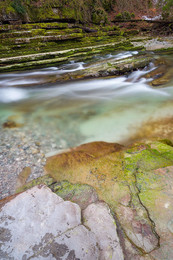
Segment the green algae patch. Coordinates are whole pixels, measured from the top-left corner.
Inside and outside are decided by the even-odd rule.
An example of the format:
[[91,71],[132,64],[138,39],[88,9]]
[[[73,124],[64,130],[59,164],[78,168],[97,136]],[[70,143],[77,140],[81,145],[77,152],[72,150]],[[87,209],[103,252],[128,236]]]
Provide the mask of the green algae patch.
[[40,177],[29,182],[25,185],[21,186],[22,187],[17,188],[16,193],[22,192],[27,190],[28,189],[29,189],[37,185],[44,184],[49,187],[49,186],[55,182],[55,178],[54,180],[51,176],[47,175],[43,175],[45,176]]
[[[89,56],[93,51],[93,55],[98,53],[102,53],[104,54],[121,50],[131,50],[142,49],[144,46],[134,47],[130,40],[123,36],[123,34],[120,29],[114,26],[101,27],[95,26],[95,29],[91,29],[91,32],[87,32],[88,27],[86,28],[79,25],[75,28],[66,23],[61,23],[53,22],[51,23],[45,23],[6,25],[0,25],[2,39],[0,47],[1,52],[0,59],[4,59],[3,60],[0,67],[1,71],[5,71],[20,70],[22,69],[21,63],[29,61],[31,55],[36,56],[34,55],[38,55],[36,60],[39,61],[39,56],[42,60],[45,59],[39,55],[42,54],[46,57],[46,53],[51,52],[56,52],[66,50],[76,49],[76,52],[81,52],[81,60],[82,58],[82,48],[90,48],[91,53],[88,53]],[[4,64],[8,65],[15,64],[16,66],[4,68]],[[36,68],[29,64],[24,68]],[[12,57],[20,57],[18,62],[15,58],[13,61]],[[62,55],[68,58],[68,54]],[[38,63],[36,66],[40,66]],[[85,54],[84,58],[87,56]]]
[[[173,165],[172,147],[160,142],[154,142],[151,144],[135,146],[126,149],[120,146],[116,146],[112,144],[100,143],[95,142],[81,146],[69,152],[48,158],[45,168],[50,175],[58,181],[67,180],[73,183],[79,182],[88,184],[96,188],[96,190],[102,199],[108,199],[112,205],[117,203],[110,194],[113,194],[119,198],[122,191],[123,194],[123,187],[127,191],[126,187],[132,185],[131,189],[133,194],[133,187],[137,179],[143,178],[149,181],[151,177],[146,173],[157,169]],[[154,145],[162,148],[162,152],[150,147]],[[158,180],[156,175],[154,181]],[[116,193],[118,189],[120,193]],[[136,187],[140,190],[140,187]],[[109,191],[111,186],[111,192]],[[114,189],[116,186],[116,192]]]
[[126,170],[131,171],[143,170],[145,171],[149,170],[153,170],[159,168],[165,167],[173,164],[173,156],[171,156],[171,153],[167,152],[163,154],[154,149],[149,148],[149,149],[144,150],[139,153],[133,154],[128,153],[127,156],[125,154],[126,159],[125,160],[126,166]]
[[[110,206],[112,211],[115,212],[118,219],[121,224],[126,235],[141,252],[150,252],[159,245],[158,237],[148,213],[141,203],[139,197],[139,189],[137,186],[137,170],[141,169],[150,168],[154,169],[162,165],[166,165],[165,161],[161,163],[155,163],[156,157],[158,157],[157,153],[153,156],[154,153],[150,151],[150,146],[145,145],[145,149],[137,147],[125,148],[116,144],[112,144],[95,142],[95,143],[86,144],[78,147],[69,152],[48,158],[45,168],[46,172],[58,181],[62,182],[64,180],[68,181],[74,184],[78,183],[83,184],[87,184],[93,187],[96,191],[100,199],[106,201]],[[145,230],[144,234],[142,235],[141,240],[137,238],[138,230],[134,230],[134,226],[138,226]],[[69,191],[73,192],[73,189],[67,185]],[[145,239],[149,242],[144,243]],[[157,158],[159,162],[161,157]],[[131,220],[129,223],[129,217],[130,216]]]
[[57,182],[50,185],[49,188],[59,196],[65,200],[69,200],[73,202],[78,204],[81,208],[81,209],[85,209],[88,205],[97,201],[98,199],[98,197],[96,192],[93,187],[90,186],[86,184],[81,184],[79,183],[73,184],[67,181],[63,181],[61,182]]
[[67,58],[65,57],[61,57],[63,58],[48,59],[44,60],[40,60],[36,61],[26,62],[15,64],[7,65],[0,68],[1,71],[7,71],[20,70],[31,69],[35,68],[39,66],[39,67],[43,66],[41,67],[49,66],[51,64],[57,64],[58,62],[62,62],[63,60],[63,62],[67,61]]
[[156,251],[152,252],[152,256],[160,260],[165,259],[171,259],[173,254],[172,246],[172,235],[170,231],[170,224],[172,227],[172,223],[173,217],[172,219],[173,203],[173,193],[172,189],[173,183],[173,166],[167,166],[169,167],[159,168],[155,170],[146,172],[139,172],[136,176],[137,180],[137,184],[140,190],[139,196],[142,204],[146,207],[150,215],[150,217],[153,221],[158,234],[160,238],[160,248]]
[[159,196],[161,191],[167,189],[167,184],[162,182],[161,176],[160,176],[153,171],[147,172],[146,171],[144,172],[140,171],[136,174],[137,186],[140,192],[139,193],[140,198],[142,202],[146,205],[147,205],[147,208],[149,208],[148,205],[149,205],[154,208],[156,205],[156,201]]
[[154,149],[158,151],[163,157],[168,159],[173,160],[173,149],[172,142],[168,140],[163,140],[159,142],[153,142],[151,145],[152,149]]
[[[125,235],[141,254],[154,254],[155,250],[159,252],[160,237],[169,242],[170,236],[168,231],[172,222],[173,199],[172,198],[173,172],[172,143],[167,140],[163,140],[137,144],[128,147],[124,147],[117,144],[101,142],[96,142],[82,145],[71,150],[71,151],[48,158],[45,168],[48,175],[42,177],[29,183],[17,191],[19,192],[39,184],[46,184],[51,190],[64,199],[77,203],[83,209],[99,199],[106,201],[117,218]],[[163,257],[158,259],[165,259]]]

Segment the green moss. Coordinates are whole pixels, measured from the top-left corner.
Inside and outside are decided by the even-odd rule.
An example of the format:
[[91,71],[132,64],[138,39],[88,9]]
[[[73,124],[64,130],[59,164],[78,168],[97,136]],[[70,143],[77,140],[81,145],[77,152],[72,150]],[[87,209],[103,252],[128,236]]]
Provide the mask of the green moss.
[[173,53],[173,47],[168,47],[170,48],[160,48],[160,49],[153,51],[157,53],[171,54]]
[[13,8],[11,4],[13,2],[9,1],[1,1],[0,4],[0,14],[6,13],[7,15],[12,14],[16,13],[15,12],[15,9]]
[[68,8],[64,7],[63,9],[62,7],[61,13],[63,18],[76,19],[76,15],[75,10],[74,8]]
[[131,13],[131,18],[135,18],[135,14],[133,13]]
[[25,185],[21,187],[16,190],[16,193],[22,192],[33,187],[37,185],[44,184],[49,187],[51,185],[56,181],[51,177],[52,176],[46,175],[41,177],[40,177],[29,182]]
[[45,35],[45,31],[47,30],[44,29],[33,29],[31,32],[32,36]]
[[77,200],[77,198],[82,200],[85,200],[85,198],[81,195],[87,192],[89,192],[94,189],[90,186],[86,184],[82,184],[76,183],[78,184],[73,184],[67,181],[63,181],[61,182],[52,184],[49,186],[53,192],[57,193],[56,194],[64,199],[68,199],[73,200],[74,196]]
[[129,19],[134,18],[134,13],[131,14],[127,11],[123,11],[125,12],[119,13],[115,16],[115,19],[120,20],[131,20]]
[[[48,185],[52,190],[65,199],[69,199],[75,202],[88,202],[89,195],[96,189],[100,199],[108,203],[111,209],[116,215],[123,229],[125,236],[140,250],[144,252],[142,239],[141,245],[137,236],[139,233],[139,226],[143,232],[140,233],[142,238],[146,239],[146,236],[156,238],[158,242],[156,248],[159,243],[159,238],[156,232],[159,226],[155,229],[155,224],[152,215],[161,214],[158,204],[164,206],[166,201],[168,201],[167,188],[171,190],[171,186],[168,180],[172,180],[172,167],[159,169],[157,168],[173,165],[173,157],[171,158],[165,154],[172,153],[173,146],[168,140],[164,141],[151,142],[147,144],[138,144],[127,148],[119,145],[101,142],[90,143],[83,145],[68,152],[48,158],[45,169],[53,178]],[[55,178],[57,182],[51,183]],[[172,211],[170,209],[170,217]],[[166,215],[169,211],[165,211]],[[170,195],[172,196],[172,190]]]
[[136,171],[140,170],[144,171],[153,170],[158,168],[165,167],[169,165],[172,165],[173,161],[173,155],[172,157],[159,152],[157,150],[149,148],[144,150],[139,153],[129,154],[129,152],[126,156],[125,163],[127,172],[128,171]]
[[9,6],[6,8],[6,12],[9,16],[9,14],[14,14],[15,13],[15,9],[11,6]]
[[117,26],[106,26],[102,28],[101,31],[105,32],[112,31],[119,31],[119,27]]
[[25,8],[20,0],[13,0],[11,4],[11,6],[16,12],[17,13],[20,15],[24,15],[26,13],[26,9]]
[[124,32],[124,36],[134,36],[139,34],[139,30],[129,30]]
[[152,148],[156,150],[160,155],[166,159],[171,160],[172,162],[173,158],[173,149],[171,141],[165,140],[160,141],[162,142],[153,142],[152,144]]
[[20,63],[9,65],[8,65],[1,67],[1,71],[9,71],[20,70],[33,69],[37,67],[43,67],[50,66],[50,64],[58,64],[58,63],[67,61],[69,59],[66,57],[62,57],[60,58],[60,57],[58,58],[50,59],[34,61]]
[[92,17],[92,22],[96,24],[105,24],[109,21],[108,20],[107,14],[103,8],[97,7],[93,10]]
[[[173,144],[171,140],[167,139],[163,139],[159,140],[159,142],[167,145],[173,147]],[[169,147],[169,149],[170,149],[170,148]]]

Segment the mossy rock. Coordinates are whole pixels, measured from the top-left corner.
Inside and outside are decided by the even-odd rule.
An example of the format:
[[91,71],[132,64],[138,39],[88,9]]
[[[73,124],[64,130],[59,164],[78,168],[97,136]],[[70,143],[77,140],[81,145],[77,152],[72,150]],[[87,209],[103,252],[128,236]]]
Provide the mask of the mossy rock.
[[154,79],[151,83],[151,84],[153,87],[157,87],[165,85],[171,81],[172,77],[173,69],[171,68],[167,68],[167,71],[166,72],[159,75],[158,78]]
[[[8,54],[10,57],[12,52],[15,57],[11,57],[1,58],[1,71],[7,71],[29,69],[38,67],[43,66],[47,66],[51,64],[57,64],[67,60],[75,58],[76,54],[82,58],[82,53],[85,59],[87,55],[90,56],[99,53],[104,53],[104,54],[112,52],[119,50],[137,50],[129,41],[125,41],[103,44],[104,41],[106,41],[102,36],[100,40],[101,42],[100,46],[96,41],[100,39],[94,37],[94,41],[92,42],[90,37],[84,37],[84,40],[78,33],[77,36],[74,34],[69,36],[64,40],[58,40],[56,43],[53,41],[54,37],[49,39],[51,41],[45,42],[37,42],[37,46],[35,43],[38,39],[37,37],[29,43],[23,43],[19,45],[12,46]],[[113,64],[113,71],[110,71],[111,75],[119,74],[119,71],[123,73],[128,71],[128,72],[133,70],[133,68],[142,67],[146,66],[148,62],[151,58],[146,57],[142,57],[138,59],[129,59],[124,60],[124,63],[128,63],[130,66],[125,66],[121,63],[117,70]],[[95,71],[87,69],[83,72],[85,73],[87,78],[90,74],[92,78]],[[102,66],[95,70],[100,70],[102,75],[102,71],[109,69],[110,70],[110,66],[105,68]],[[76,71],[71,76],[75,78]],[[80,42],[80,37],[82,39],[79,45],[78,39]],[[69,38],[71,42],[68,42],[67,38]],[[118,63],[118,62],[114,60],[113,63]],[[21,56],[17,56],[17,54],[22,54]],[[83,43],[85,47],[82,47],[82,43]],[[31,55],[34,51],[36,53]],[[23,38],[19,40],[23,41]],[[37,53],[39,49],[40,53]],[[53,52],[54,48],[56,51]],[[59,48],[57,52],[57,47]],[[51,47],[51,52],[49,51]],[[139,50],[139,46],[137,49]],[[27,39],[24,40],[25,42]]]
[[[53,178],[49,175],[45,175],[36,179],[33,180],[24,185],[23,184],[26,180],[28,176],[28,171],[31,172],[31,169],[25,168],[20,174],[20,183],[18,180],[17,190],[16,188],[16,193],[19,193],[27,190],[37,185],[43,184],[49,187],[52,191],[65,200],[68,200],[78,204],[82,210],[86,208],[88,205],[97,201],[98,201],[98,196],[94,188],[86,184],[82,184],[78,183],[77,184],[73,184],[67,181],[58,182]],[[24,182],[23,181],[24,178]]]
[[[162,167],[172,167],[173,163],[173,148],[169,142],[161,141],[156,141],[145,144],[137,144],[127,148],[115,144],[111,144],[100,142],[91,143],[78,147],[69,152],[48,158],[45,169],[52,177],[58,181],[66,180],[75,184],[87,184],[94,187],[100,198],[107,202],[117,217],[125,234],[132,243],[139,250],[143,253],[159,252],[157,248],[158,248],[160,242],[157,227],[151,217],[147,207],[143,206],[146,204],[141,203],[141,198],[145,203],[147,185],[151,187],[152,183],[156,183],[156,187],[160,180],[154,173],[160,169],[165,169]],[[153,197],[151,192],[148,191],[150,199],[152,205],[155,204],[158,191],[154,192]],[[165,187],[162,183],[162,188],[166,188]]]
[[49,175],[45,175],[43,176],[42,176],[29,182],[26,184],[18,188],[17,187],[16,193],[22,192],[27,190],[28,189],[29,189],[37,185],[44,184],[49,187],[51,185],[56,182],[56,180],[50,176]]
[[86,184],[71,184],[71,183],[67,181],[63,181],[61,182],[55,183],[50,185],[49,188],[59,196],[61,197],[65,200],[69,200],[73,202],[78,204],[82,210],[86,208],[89,204],[96,202],[98,199],[97,193],[96,192],[93,187],[90,186]]
[[18,128],[23,126],[23,124],[18,123],[12,120],[6,120],[8,121],[4,122],[2,126],[4,127],[2,128]]
[[151,171],[143,172],[139,172],[137,176],[137,181],[140,192],[139,196],[142,203],[146,207],[150,214],[151,218],[155,224],[156,230],[160,238],[160,248],[157,250],[152,252],[151,254],[154,259],[156,258],[160,260],[164,259],[168,260],[173,258],[173,249],[172,245],[173,227],[173,214],[172,216],[173,208],[173,193],[172,189],[173,183],[173,166],[169,166],[167,167],[161,168]]

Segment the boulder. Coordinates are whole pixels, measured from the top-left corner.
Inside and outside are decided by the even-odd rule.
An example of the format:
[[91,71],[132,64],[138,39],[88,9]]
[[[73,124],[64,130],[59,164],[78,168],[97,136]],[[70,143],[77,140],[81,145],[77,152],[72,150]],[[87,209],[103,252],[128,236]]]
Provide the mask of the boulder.
[[12,259],[16,260],[23,259],[75,259],[75,260],[79,259],[94,260],[99,259],[99,253],[96,236],[81,224],[81,211],[78,205],[68,201],[64,201],[44,185],[39,185],[24,192],[1,201],[0,204],[1,209],[0,212],[0,259]]
[[48,175],[43,176],[33,180],[22,186],[17,189],[16,192],[21,192],[33,187],[37,185],[44,184],[49,187],[52,191],[65,200],[69,200],[72,202],[77,203],[80,207],[81,209],[85,209],[88,205],[97,201],[98,201],[98,196],[94,188],[86,184],[81,184],[79,183],[73,184],[67,181],[58,182],[57,183],[55,179]]
[[[123,241],[125,255],[131,255],[131,259],[152,259],[152,256],[159,255],[159,260],[163,259],[168,260],[172,259],[173,255],[170,242],[172,234],[168,236],[169,240],[164,240],[162,233],[162,228],[157,223],[164,220],[164,215],[162,220],[161,218],[162,214],[157,214],[157,220],[155,222],[154,213],[152,217],[152,211],[154,212],[158,203],[157,200],[163,200],[163,194],[167,194],[167,188],[165,184],[166,175],[162,178],[161,183],[156,183],[155,185],[163,188],[163,193],[159,187],[159,193],[155,193],[160,197],[152,196],[152,190],[150,186],[150,179],[153,183],[159,181],[154,173],[159,169],[164,169],[173,165],[173,148],[171,142],[164,141],[152,141],[145,143],[137,144],[127,147],[120,146],[116,144],[112,144],[100,142],[96,142],[83,145],[69,152],[48,158],[45,169],[55,180],[60,181],[67,180],[72,183],[84,183],[94,187],[100,199],[106,202],[117,217],[117,221],[120,225],[122,231],[121,236]],[[146,189],[147,184],[151,192],[148,191],[149,196],[147,196],[148,200],[145,201],[145,196],[141,197]],[[169,233],[172,226],[171,217],[168,221],[165,216],[165,220],[169,224],[167,230]],[[155,205],[152,209],[146,204],[154,200]],[[169,178],[172,178],[171,170],[168,172]],[[161,257],[159,254],[161,250],[165,250]],[[170,253],[166,256],[168,247]],[[172,191],[170,188],[170,198]]]
[[112,259],[123,260],[124,258],[123,251],[122,253],[122,248],[120,247],[119,238],[117,234],[117,228],[115,220],[111,214],[110,209],[106,203],[102,202],[97,202],[89,205],[83,212],[84,225],[88,227],[89,229],[93,231],[97,238],[101,252],[99,260],[105,260]]
[[173,177],[173,166],[169,166],[167,167],[161,168],[151,171],[146,171],[145,174],[141,173],[138,174],[137,177],[138,186],[140,190],[140,199],[143,204],[148,210],[151,218],[155,224],[157,234],[159,235],[160,241],[160,249],[154,250],[151,254],[155,260],[156,259],[160,260],[164,259],[166,260],[173,259],[173,213],[172,215],[173,209],[173,180],[172,175]]
[[82,210],[92,203],[98,201],[98,196],[94,188],[89,185],[85,184],[81,184],[79,183],[73,184],[67,181],[63,181],[58,183],[56,181],[54,184],[50,185],[50,189],[65,200],[69,200],[73,202],[78,204]]

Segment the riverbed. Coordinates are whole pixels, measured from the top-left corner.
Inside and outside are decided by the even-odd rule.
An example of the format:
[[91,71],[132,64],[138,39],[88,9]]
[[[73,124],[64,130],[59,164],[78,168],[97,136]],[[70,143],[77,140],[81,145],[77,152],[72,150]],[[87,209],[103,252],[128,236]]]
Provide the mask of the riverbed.
[[[152,129],[152,122],[167,120],[173,116],[173,82],[171,78],[168,83],[158,88],[150,87],[152,79],[145,76],[156,68],[152,62],[142,70],[138,70],[124,76],[82,80],[65,82],[56,82],[57,75],[79,71],[79,72],[93,66],[96,61],[101,60],[109,62],[110,57],[117,60],[133,56],[138,55],[137,51],[129,52],[125,52],[108,54],[103,56],[94,56],[92,61],[72,61],[68,63],[33,71],[20,72],[0,74],[0,125],[1,129],[0,136],[0,190],[2,198],[14,193],[16,179],[24,167],[31,167],[31,173],[28,180],[38,177],[44,174],[43,168],[47,157],[60,152],[66,149],[85,143],[95,141],[115,142],[123,144],[128,144],[135,141],[135,136],[139,137],[140,132],[143,139],[148,138],[149,133],[154,136],[156,127]],[[5,122],[15,122],[17,127],[11,128],[3,127]],[[164,55],[164,59],[169,59],[169,65],[172,61],[173,55],[169,56]],[[147,126],[150,127],[150,131],[147,130]]]

